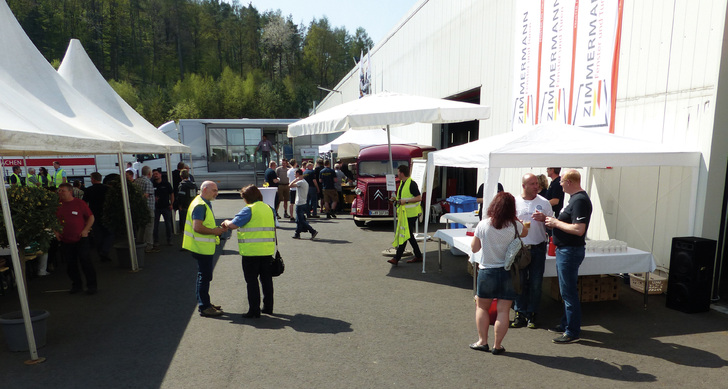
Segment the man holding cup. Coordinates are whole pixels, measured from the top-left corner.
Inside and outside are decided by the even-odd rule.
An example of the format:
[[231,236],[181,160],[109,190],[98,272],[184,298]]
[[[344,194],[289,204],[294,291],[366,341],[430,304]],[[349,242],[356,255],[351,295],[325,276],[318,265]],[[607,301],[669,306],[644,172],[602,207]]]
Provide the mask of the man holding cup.
[[540,187],[537,176],[528,172],[522,178],[522,195],[516,197],[516,217],[529,227],[527,236],[522,238],[523,243],[529,248],[531,255],[531,262],[520,274],[521,278],[522,292],[515,301],[514,309],[516,313],[514,321],[510,323],[510,328],[520,328],[526,326],[532,329],[536,328],[535,317],[541,297],[541,292],[548,238],[544,222],[546,217],[554,216],[551,205],[548,200],[538,194]]

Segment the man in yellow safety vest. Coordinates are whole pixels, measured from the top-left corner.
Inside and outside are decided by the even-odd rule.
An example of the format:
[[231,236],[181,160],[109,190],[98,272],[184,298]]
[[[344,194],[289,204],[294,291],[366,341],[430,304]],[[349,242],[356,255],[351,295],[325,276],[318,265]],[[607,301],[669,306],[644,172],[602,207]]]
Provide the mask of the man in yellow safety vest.
[[396,267],[406,247],[407,241],[411,244],[415,256],[406,263],[413,263],[422,262],[422,254],[414,235],[415,225],[422,210],[420,205],[422,198],[420,191],[416,182],[411,179],[409,166],[401,164],[398,168],[398,176],[400,184],[395,196],[391,199],[399,210],[397,227],[395,233],[395,239],[393,246],[398,248],[395,257],[387,261]]
[[220,307],[211,303],[209,289],[213,274],[213,256],[220,241],[220,236],[228,229],[223,226],[216,226],[215,218],[212,209],[211,203],[218,195],[217,185],[212,181],[206,181],[202,184],[200,194],[194,198],[190,204],[184,229],[182,248],[190,251],[198,263],[198,271],[196,293],[200,315],[205,317],[218,316],[224,314]]

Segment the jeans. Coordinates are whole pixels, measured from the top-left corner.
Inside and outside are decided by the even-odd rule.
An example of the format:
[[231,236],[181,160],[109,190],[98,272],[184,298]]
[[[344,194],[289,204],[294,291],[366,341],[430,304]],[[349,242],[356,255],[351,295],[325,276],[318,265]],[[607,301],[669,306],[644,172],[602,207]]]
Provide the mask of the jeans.
[[318,197],[317,191],[315,186],[311,185],[309,188],[307,200],[308,207],[307,214],[310,216],[317,216]]
[[581,310],[579,296],[577,288],[578,274],[578,270],[585,256],[585,246],[564,246],[556,248],[556,265],[560,291],[564,304],[565,311],[561,321],[561,325],[567,335],[574,337],[579,337],[581,324]]
[[197,259],[198,267],[198,273],[196,283],[196,295],[198,303],[198,307],[199,311],[203,311],[211,306],[210,295],[209,296],[210,283],[213,277],[213,255],[207,255],[192,253],[193,258]]
[[268,256],[242,256],[242,266],[246,283],[249,307],[248,313],[260,313],[260,303],[261,301],[258,277],[262,286],[263,294],[263,309],[267,311],[272,311],[273,307],[273,282],[271,272],[271,262],[272,258],[269,254]]
[[309,232],[313,233],[315,231],[306,220],[306,214],[308,210],[308,204],[303,204],[301,205],[296,205],[295,207],[296,217],[295,215],[296,221],[296,229],[295,234],[299,235],[303,232]]
[[403,253],[406,247],[407,242],[409,242],[413,249],[414,256],[417,258],[422,258],[422,254],[417,241],[414,235],[415,228],[415,224],[418,220],[417,216],[407,219],[410,236],[407,241],[398,246],[395,257],[397,261],[401,259]]
[[63,258],[67,264],[67,273],[72,282],[72,290],[81,290],[83,284],[79,268],[80,265],[85,277],[88,290],[97,290],[97,278],[95,269],[89,255],[89,248],[90,246],[88,238],[81,238],[79,242],[70,243],[62,242],[60,247]]
[[159,219],[161,215],[164,219],[164,225],[165,225],[167,244],[171,243],[171,238],[173,230],[172,222],[172,209],[171,211],[168,206],[163,208],[155,208],[154,214],[153,237],[154,244],[159,244]]
[[520,272],[522,289],[522,292],[515,301],[514,310],[518,313],[525,314],[527,319],[532,320],[533,314],[537,312],[541,297],[547,244],[541,244],[539,245],[532,245],[530,249],[531,257],[531,262],[528,267]]

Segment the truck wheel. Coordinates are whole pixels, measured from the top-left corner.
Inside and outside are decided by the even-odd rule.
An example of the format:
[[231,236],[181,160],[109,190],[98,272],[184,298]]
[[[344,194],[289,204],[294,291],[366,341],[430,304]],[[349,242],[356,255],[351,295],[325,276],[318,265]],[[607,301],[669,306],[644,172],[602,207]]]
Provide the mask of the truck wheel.
[[358,227],[364,227],[366,222],[364,221],[362,221],[354,220],[355,225]]

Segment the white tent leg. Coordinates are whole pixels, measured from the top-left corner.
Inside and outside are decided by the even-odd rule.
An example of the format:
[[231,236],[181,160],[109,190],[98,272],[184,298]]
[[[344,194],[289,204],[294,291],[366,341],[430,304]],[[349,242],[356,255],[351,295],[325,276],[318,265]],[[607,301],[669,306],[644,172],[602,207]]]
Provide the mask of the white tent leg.
[[28,303],[27,293],[25,283],[23,276],[22,265],[19,257],[10,210],[8,197],[4,182],[5,178],[3,169],[0,169],[0,199],[12,261],[15,274],[16,283],[24,322],[27,340],[32,361],[37,361],[42,362],[38,356],[37,350]]
[[130,203],[128,193],[128,185],[125,174],[122,154],[118,152],[118,158],[121,176],[120,179],[121,188],[123,203],[125,211],[125,215],[127,235],[129,247],[132,271],[138,271],[139,269],[136,253],[136,247],[131,215]]
[[[165,154],[167,173],[167,179],[170,184],[171,187],[172,184],[172,177],[171,162],[170,157],[171,159],[171,154],[167,153],[168,154]],[[176,213],[174,209],[172,211],[172,217],[173,233],[176,234],[179,232],[178,229],[178,224],[176,221],[175,216],[177,212]],[[173,193],[176,193],[177,188],[173,188]]]

